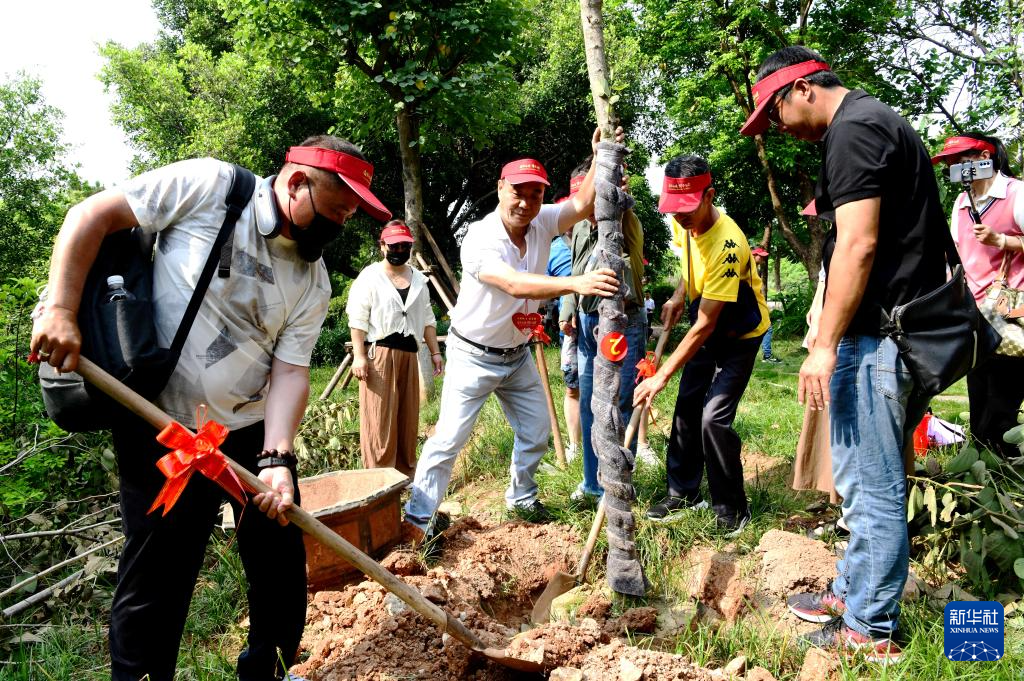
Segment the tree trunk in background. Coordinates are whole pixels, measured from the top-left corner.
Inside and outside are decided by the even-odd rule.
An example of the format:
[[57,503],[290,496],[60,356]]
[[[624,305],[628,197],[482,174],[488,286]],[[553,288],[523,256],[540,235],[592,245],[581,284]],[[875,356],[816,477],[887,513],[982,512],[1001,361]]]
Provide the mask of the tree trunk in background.
[[[648,583],[637,556],[635,541],[636,526],[632,512],[635,490],[632,483],[633,453],[622,446],[625,426],[618,406],[623,359],[612,362],[599,351],[593,363],[593,388],[592,406],[594,421],[591,437],[599,462],[599,479],[605,491],[608,545],[607,580],[614,592],[635,596],[644,596]],[[595,185],[596,192],[595,215],[598,223],[599,237],[595,252],[598,266],[613,269],[619,281],[623,281],[622,235],[621,221],[623,212],[632,205],[632,198],[621,190],[622,162],[627,148],[614,142],[615,121],[612,109],[611,89],[603,39],[602,0],[580,0],[581,18],[590,84],[602,141],[597,147]],[[624,348],[626,317],[621,287],[613,297],[602,299],[599,305],[598,346],[610,334],[617,333]]]
[[409,112],[405,107],[396,114],[396,125],[398,130],[405,204],[404,221],[412,232],[415,239],[414,248],[415,252],[422,252],[423,241],[427,243],[435,261],[439,263],[448,279],[447,286],[457,294],[459,290],[458,281],[429,230],[423,221],[423,201],[422,176],[419,147],[419,121],[415,114]]
[[421,166],[418,146],[419,132],[419,122],[415,115],[410,113],[406,108],[401,108],[396,115],[396,123],[399,135],[399,143],[402,165],[402,174],[404,194],[404,223],[410,228],[416,241],[413,248],[417,251],[421,251],[423,224],[423,206]]
[[777,293],[781,292],[782,288],[781,277],[781,254],[777,251],[773,254],[774,276],[774,291]]

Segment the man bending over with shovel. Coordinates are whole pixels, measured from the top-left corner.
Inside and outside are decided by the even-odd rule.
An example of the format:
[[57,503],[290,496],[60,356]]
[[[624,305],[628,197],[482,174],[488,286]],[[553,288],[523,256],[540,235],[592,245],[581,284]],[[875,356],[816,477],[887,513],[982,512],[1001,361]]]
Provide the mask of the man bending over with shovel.
[[667,164],[659,209],[685,230],[682,276],[677,290],[661,310],[666,334],[686,309],[691,323],[690,330],[660,369],[634,389],[634,404],[652,401],[676,371],[683,369],[666,456],[668,495],[647,511],[647,518],[660,523],[680,512],[708,507],[698,491],[706,468],[712,507],[717,515],[717,527],[729,536],[737,535],[751,518],[744,489],[740,438],[732,427],[741,398],[750,379],[761,339],[771,322],[747,239],[734,221],[714,205],[715,194],[710,166],[698,156],[678,156]]
[[[423,446],[405,515],[419,544],[431,551],[439,550],[438,535],[448,527],[448,518],[436,512],[447,490],[456,457],[468,440],[480,410],[489,395],[495,394],[515,434],[510,468],[511,480],[505,496],[507,508],[530,521],[546,521],[551,518],[539,498],[534,475],[547,448],[550,429],[545,393],[527,347],[535,328],[541,325],[537,302],[566,294],[610,296],[618,289],[613,270],[601,268],[580,276],[550,277],[545,275],[552,239],[589,215],[594,207],[593,164],[576,194],[567,202],[543,205],[545,189],[549,184],[546,171],[537,160],[521,159],[505,165],[497,184],[499,204],[493,213],[470,225],[461,247],[462,271],[461,290],[452,315],[447,347],[448,372],[442,388],[441,407],[435,433]],[[595,131],[594,146],[599,139],[599,131]]]
[[[341,225],[360,208],[382,221],[391,215],[369,190],[373,169],[356,146],[335,137],[319,136],[290,149],[279,175],[256,181],[256,190],[234,226],[228,277],[213,277],[171,378],[155,402],[181,424],[195,429],[205,417],[231,430],[219,449],[259,476],[274,492],[255,496],[253,501],[265,515],[235,507],[239,550],[248,582],[250,624],[246,649],[239,656],[237,670],[240,681],[279,680],[295,658],[304,625],[306,602],[305,552],[300,530],[282,516],[298,500],[292,444],[308,398],[310,356],[329,305],[330,283],[321,255],[323,246],[340,233]],[[47,298],[37,310],[31,348],[42,360],[65,373],[76,370],[81,344],[78,315],[84,283],[104,236],[136,226],[157,236],[153,274],[153,305],[160,345],[169,347],[227,211],[225,201],[234,173],[229,164],[210,158],[180,162],[140,175],[121,186],[92,196],[69,210],[52,255]],[[169,451],[155,439],[157,430],[127,412],[112,432],[119,466],[121,512],[126,540],[120,561],[109,630],[112,678],[116,681],[171,681],[191,596],[224,493],[213,481],[195,474],[166,515],[148,512],[166,479],[154,463]],[[196,413],[199,404],[207,405],[206,415]]]

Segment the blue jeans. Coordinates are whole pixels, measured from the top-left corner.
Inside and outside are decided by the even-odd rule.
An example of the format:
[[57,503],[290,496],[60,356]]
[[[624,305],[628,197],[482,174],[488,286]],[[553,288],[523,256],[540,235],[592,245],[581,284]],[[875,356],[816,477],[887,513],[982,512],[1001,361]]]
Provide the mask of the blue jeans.
[[[598,327],[599,317],[597,312],[580,314],[577,320],[578,338],[578,362],[580,393],[580,415],[583,449],[583,491],[596,496],[604,493],[598,481],[598,462],[591,439],[591,431],[594,419],[591,404],[593,392],[593,365],[597,350],[596,332]],[[633,411],[632,405],[636,374],[636,364],[646,355],[646,312],[642,307],[628,315],[625,332],[628,348],[627,355],[622,365],[619,398],[619,405],[624,423],[628,423]],[[633,449],[636,441],[627,444]]]
[[773,356],[772,345],[772,341],[773,329],[771,324],[764,334],[761,346],[761,350],[763,358],[768,358]]
[[508,357],[487,353],[450,334],[447,341],[447,365],[442,391],[440,412],[434,435],[425,443],[417,465],[410,499],[405,508],[406,520],[424,530],[447,491],[456,458],[470,437],[480,411],[489,396],[494,394],[514,433],[514,440],[510,467],[511,481],[505,495],[507,507],[528,503],[536,498],[538,489],[534,475],[548,447],[550,424],[545,394],[529,346]]
[[928,397],[916,393],[914,380],[891,339],[871,336],[846,336],[838,344],[836,367],[830,382],[831,401],[830,408],[832,465],[836,492],[843,497],[843,516],[850,529],[850,541],[843,560],[838,561],[838,573],[832,591],[846,603],[844,623],[859,633],[878,638],[889,637],[897,627],[901,594],[908,574],[909,550],[906,514],[906,481],[903,453],[927,407]]

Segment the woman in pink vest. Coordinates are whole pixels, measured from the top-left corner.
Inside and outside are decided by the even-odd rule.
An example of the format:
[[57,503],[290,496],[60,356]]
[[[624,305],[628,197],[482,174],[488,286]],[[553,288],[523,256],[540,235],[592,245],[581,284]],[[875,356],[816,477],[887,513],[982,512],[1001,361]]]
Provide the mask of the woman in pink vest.
[[[1017,290],[1024,287],[1024,185],[1010,169],[1005,148],[1000,139],[976,133],[967,133],[946,140],[942,151],[932,158],[933,163],[944,162],[951,165],[967,161],[992,160],[996,171],[991,178],[973,180],[972,187],[981,221],[977,225],[970,211],[971,205],[966,192],[962,192],[954,203],[951,220],[952,234],[962,260],[969,285],[979,304],[997,277],[1005,254],[1009,254],[1008,286]],[[1003,442],[1003,434],[1017,424],[1017,415],[1024,397],[1024,359],[996,354],[968,375],[968,385],[972,435],[995,452],[1008,456],[1017,456],[1017,447]]]

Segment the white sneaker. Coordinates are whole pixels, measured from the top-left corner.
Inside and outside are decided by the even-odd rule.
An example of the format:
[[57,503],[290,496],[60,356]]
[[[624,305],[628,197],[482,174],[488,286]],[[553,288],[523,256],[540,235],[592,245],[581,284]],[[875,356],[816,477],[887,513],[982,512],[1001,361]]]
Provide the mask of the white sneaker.
[[652,466],[657,466],[661,461],[652,448],[648,443],[642,443],[638,446],[635,461],[641,461],[647,465]]
[[578,448],[576,444],[570,444],[565,447],[565,455],[567,464],[572,464],[574,460],[578,457],[579,453]]

